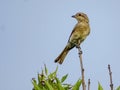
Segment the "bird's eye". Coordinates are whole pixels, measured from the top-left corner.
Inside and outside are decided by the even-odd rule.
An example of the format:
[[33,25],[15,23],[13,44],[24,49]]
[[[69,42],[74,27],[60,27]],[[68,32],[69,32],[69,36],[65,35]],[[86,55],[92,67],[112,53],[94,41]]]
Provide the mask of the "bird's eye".
[[81,16],[81,14],[78,15]]

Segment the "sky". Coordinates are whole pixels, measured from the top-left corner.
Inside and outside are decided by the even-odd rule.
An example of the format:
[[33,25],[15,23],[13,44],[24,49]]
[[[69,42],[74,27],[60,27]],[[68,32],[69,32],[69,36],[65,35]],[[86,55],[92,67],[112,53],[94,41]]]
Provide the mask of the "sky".
[[57,66],[57,64],[59,68],[57,74],[60,79],[64,74],[69,74],[69,75],[66,81],[67,83],[74,84],[81,76],[80,65],[78,56],[78,52],[76,48],[73,49],[69,52],[62,65],[61,65],[54,63],[55,58],[58,56],[65,46],[68,40],[70,34],[72,30],[77,22],[75,19],[70,17],[78,12],[83,12],[87,14],[89,18],[90,22],[91,33],[87,38],[81,45],[83,53],[83,61],[85,72],[85,76],[86,84],[89,77],[91,80],[91,90],[97,90],[99,81],[105,90],[110,90],[109,83],[109,75],[107,67],[110,63],[112,72],[113,79],[113,83],[115,88],[120,85],[120,69],[119,71],[120,63],[120,21],[120,11],[119,13],[120,5],[120,1],[118,0],[62,0],[56,1],[58,0],[49,0],[51,1],[43,0],[0,0],[0,90],[32,90],[33,86],[31,82],[32,77],[37,79],[37,73],[40,73],[45,64],[46,64],[50,72],[54,71]]

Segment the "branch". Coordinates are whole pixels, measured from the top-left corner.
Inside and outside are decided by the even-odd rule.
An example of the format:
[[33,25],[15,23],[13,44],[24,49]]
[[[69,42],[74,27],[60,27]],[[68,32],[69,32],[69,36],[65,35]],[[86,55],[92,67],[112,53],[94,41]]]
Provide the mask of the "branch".
[[90,79],[88,79],[88,90],[90,90]]
[[110,86],[111,90],[113,90],[113,85],[112,78],[112,74],[111,69],[109,64],[108,67],[110,79]]
[[78,48],[78,52],[80,60],[81,69],[82,79],[82,86],[83,90],[86,90],[86,86],[84,76],[84,71],[82,59],[82,51],[79,45],[76,45],[76,48]]

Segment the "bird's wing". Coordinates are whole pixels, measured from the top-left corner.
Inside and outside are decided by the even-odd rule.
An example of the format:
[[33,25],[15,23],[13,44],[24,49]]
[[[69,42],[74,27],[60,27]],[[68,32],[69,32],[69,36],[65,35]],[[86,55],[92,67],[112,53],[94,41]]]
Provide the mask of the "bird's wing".
[[74,32],[75,32],[76,28],[76,26],[75,26],[71,33],[69,37],[68,42],[70,42],[70,39]]

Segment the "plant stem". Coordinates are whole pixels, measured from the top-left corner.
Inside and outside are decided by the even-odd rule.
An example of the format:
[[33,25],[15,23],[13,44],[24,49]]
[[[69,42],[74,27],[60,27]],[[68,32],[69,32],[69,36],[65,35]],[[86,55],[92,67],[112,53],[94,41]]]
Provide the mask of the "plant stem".
[[82,59],[82,51],[79,45],[77,45],[76,48],[78,48],[78,52],[80,60],[81,71],[82,79],[82,86],[83,90],[86,90],[86,86],[84,76],[84,71]]
[[90,90],[90,79],[88,79],[88,90]]
[[110,79],[110,86],[111,90],[113,90],[113,85],[112,78],[112,74],[111,69],[109,64],[108,67]]

